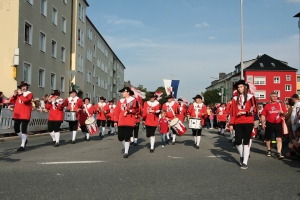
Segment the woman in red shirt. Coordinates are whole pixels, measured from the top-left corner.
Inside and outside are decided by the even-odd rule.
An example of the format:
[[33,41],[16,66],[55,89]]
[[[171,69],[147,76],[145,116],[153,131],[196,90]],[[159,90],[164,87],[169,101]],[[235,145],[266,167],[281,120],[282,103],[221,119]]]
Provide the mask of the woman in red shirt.
[[101,96],[100,98],[100,102],[95,105],[97,112],[97,126],[98,126],[100,131],[99,134],[100,139],[104,138],[105,132],[106,118],[107,118],[106,116],[108,112],[108,104],[104,101],[106,101],[105,97]]
[[83,108],[80,112],[80,117],[79,124],[80,122],[80,127],[82,131],[85,135],[85,139],[86,141],[90,141],[89,136],[90,136],[86,126],[85,121],[89,118],[93,118],[95,113],[97,112],[95,106],[94,107],[91,103],[90,105],[90,98],[87,98],[83,99]]
[[234,86],[237,90],[238,94],[232,98],[232,103],[230,113],[230,124],[229,128],[231,133],[235,129],[235,144],[238,151],[240,155],[240,163],[241,169],[247,169],[248,167],[247,165],[250,152],[249,143],[251,136],[254,124],[254,116],[257,112],[257,104],[254,96],[249,93],[249,84],[243,80],[239,80]]
[[53,140],[53,143],[54,147],[59,147],[60,132],[59,131],[62,121],[63,123],[64,115],[64,110],[63,112],[64,106],[64,101],[61,97],[60,99],[60,91],[58,90],[54,90],[53,94],[50,95],[46,101],[45,109],[49,110],[48,125],[48,131]]

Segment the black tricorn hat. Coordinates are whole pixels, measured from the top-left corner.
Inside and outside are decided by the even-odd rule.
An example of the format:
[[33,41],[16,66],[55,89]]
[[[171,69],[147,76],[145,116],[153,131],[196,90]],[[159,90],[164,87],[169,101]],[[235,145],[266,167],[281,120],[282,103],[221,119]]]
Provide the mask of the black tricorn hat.
[[68,93],[70,94],[74,92],[77,94],[78,93],[77,90],[73,89]]
[[164,98],[167,99],[174,98],[174,96],[172,95],[168,95]]
[[88,97],[84,98],[83,101],[84,103],[86,99],[88,99],[90,103],[90,98]]
[[114,99],[112,99],[107,102],[114,102]]
[[184,101],[182,100],[184,99],[180,98],[176,101]]
[[58,90],[54,90],[52,94],[50,95],[59,96],[60,96],[60,91]]
[[240,80],[233,85],[233,87],[237,89],[238,85],[242,85],[240,84],[245,85],[249,88],[249,84],[244,80],[240,79],[242,80]]
[[105,102],[106,98],[102,96],[101,95],[100,100],[104,100]]
[[122,89],[118,91],[122,93],[123,92],[129,92],[130,96],[134,95],[134,93],[129,87],[125,87]]
[[191,99],[197,99],[198,98],[202,100],[203,98],[201,95],[197,94],[196,96]]
[[151,98],[157,98],[158,96],[154,93],[156,92],[149,92],[148,97]]
[[29,87],[30,85],[25,81],[21,81],[20,85],[16,87],[19,87],[17,88],[21,89],[21,87],[25,86]]

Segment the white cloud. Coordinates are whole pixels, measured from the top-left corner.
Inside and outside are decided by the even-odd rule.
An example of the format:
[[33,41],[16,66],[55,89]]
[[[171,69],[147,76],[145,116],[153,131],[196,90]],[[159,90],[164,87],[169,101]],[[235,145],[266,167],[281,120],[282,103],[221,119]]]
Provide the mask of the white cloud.
[[119,19],[118,17],[114,16],[105,16],[105,17],[107,21],[107,23],[111,24],[120,25],[128,25],[137,26],[141,26],[144,24],[141,22],[136,20],[126,19]]
[[286,2],[291,3],[300,3],[300,0],[286,0]]
[[203,27],[208,27],[209,25],[209,24],[205,22],[201,22],[203,23],[197,24],[195,26],[196,28]]
[[211,36],[207,39],[214,40],[216,38],[213,36]]

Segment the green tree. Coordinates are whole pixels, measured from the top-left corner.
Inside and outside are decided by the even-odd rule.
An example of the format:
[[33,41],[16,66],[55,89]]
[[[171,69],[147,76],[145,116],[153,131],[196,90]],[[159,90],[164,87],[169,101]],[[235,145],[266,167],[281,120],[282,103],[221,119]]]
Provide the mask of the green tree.
[[221,101],[221,97],[219,95],[217,90],[208,90],[203,93],[203,94],[206,106],[207,105],[211,104],[220,103]]
[[166,95],[165,87],[163,86],[158,87],[156,90],[154,90],[156,91],[154,92],[159,91],[163,93],[161,97],[163,98],[159,100],[160,104],[163,104],[167,102],[168,101],[164,98],[168,95]]

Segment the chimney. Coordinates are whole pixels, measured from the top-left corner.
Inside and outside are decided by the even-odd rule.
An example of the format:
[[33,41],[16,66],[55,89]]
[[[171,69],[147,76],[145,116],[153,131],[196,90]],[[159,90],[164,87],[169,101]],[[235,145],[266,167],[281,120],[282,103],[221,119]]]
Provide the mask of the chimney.
[[223,79],[226,78],[226,73],[219,73],[219,79]]

